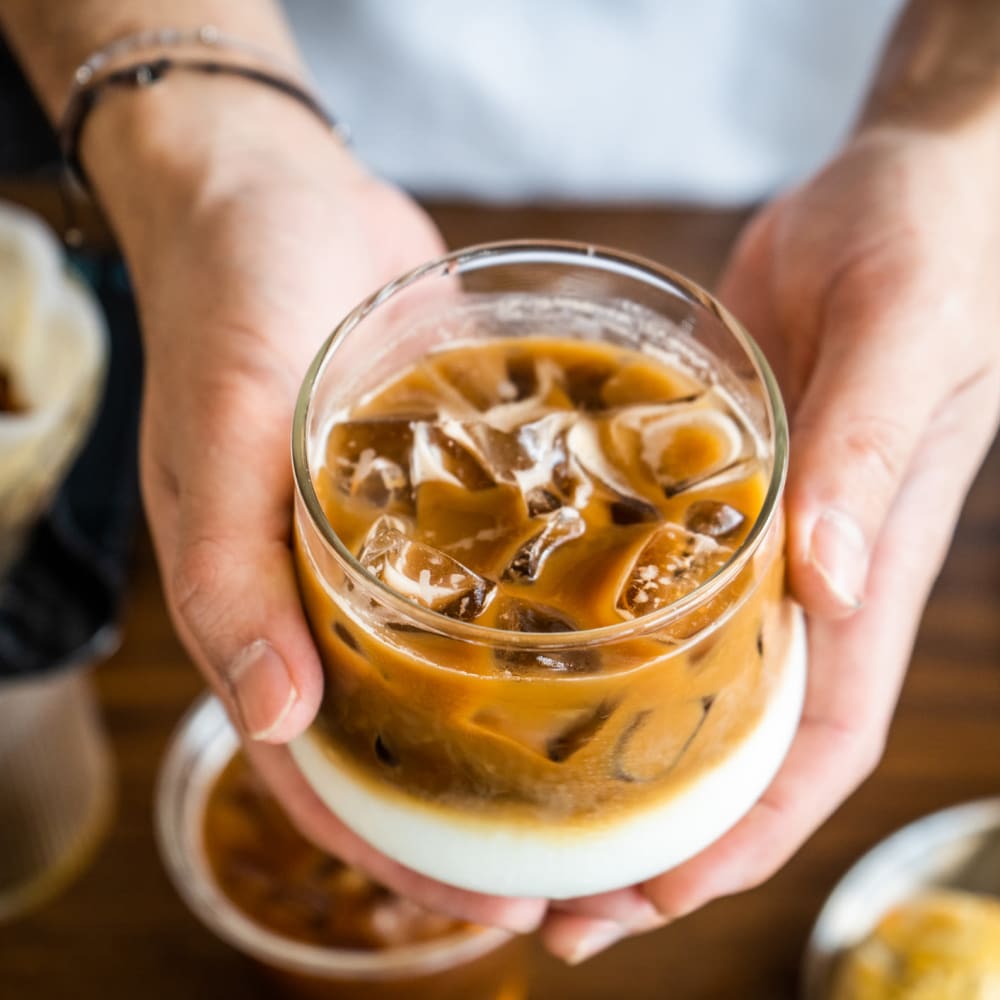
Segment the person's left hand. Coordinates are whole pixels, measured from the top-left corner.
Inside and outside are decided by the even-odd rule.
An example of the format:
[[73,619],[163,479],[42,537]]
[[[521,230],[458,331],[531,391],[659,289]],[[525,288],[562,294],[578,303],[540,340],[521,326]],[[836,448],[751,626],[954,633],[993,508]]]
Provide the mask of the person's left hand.
[[996,430],[1000,398],[1000,167],[996,140],[878,127],[860,135],[813,181],[767,206],[746,229],[722,280],[720,296],[760,342],[779,376],[791,417],[791,460],[786,496],[790,585],[808,613],[810,676],[802,724],[786,762],[761,800],[727,835],[690,861],[638,887],[555,905],[542,931],[550,951],[578,963],[627,934],[674,920],[718,897],[755,887],[775,873],[878,763],[926,597],[943,561],[967,489]]

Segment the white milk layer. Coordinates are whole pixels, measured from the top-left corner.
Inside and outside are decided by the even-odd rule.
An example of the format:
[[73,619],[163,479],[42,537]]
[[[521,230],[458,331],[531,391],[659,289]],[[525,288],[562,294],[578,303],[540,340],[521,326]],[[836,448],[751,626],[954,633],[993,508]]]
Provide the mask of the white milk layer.
[[331,758],[331,752],[309,731],[290,745],[302,773],[325,804],[364,840],[399,862],[434,879],[469,890],[493,894],[561,899],[598,893],[638,883],[685,861],[718,839],[751,809],[773,779],[791,744],[799,722],[805,693],[807,653],[803,615],[795,608],[786,655],[768,703],[758,723],[727,757],[670,799],[591,830],[547,828],[513,822],[451,819],[442,811],[404,803],[397,797],[382,797]]

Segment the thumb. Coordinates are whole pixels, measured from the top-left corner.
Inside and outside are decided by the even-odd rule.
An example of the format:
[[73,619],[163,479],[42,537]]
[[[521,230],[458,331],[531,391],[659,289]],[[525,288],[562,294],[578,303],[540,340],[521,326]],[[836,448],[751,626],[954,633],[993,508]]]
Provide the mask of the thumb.
[[180,534],[170,599],[174,616],[187,644],[209,682],[227,706],[235,724],[251,739],[283,744],[301,733],[314,719],[322,695],[322,676],[320,664],[299,605],[294,572],[287,544],[282,541],[247,542],[247,538],[213,530],[211,526],[193,523],[190,534]]
[[236,402],[225,420],[210,422],[209,437],[227,442],[222,449],[201,443],[200,454],[187,462],[180,492],[172,565],[167,577],[167,595],[177,626],[208,680],[226,704],[235,723],[249,738],[281,744],[301,733],[314,719],[322,694],[322,670],[301,605],[289,543],[292,483],[287,451],[286,418],[268,422],[251,419],[245,408],[254,406],[251,392]]
[[821,330],[816,360],[800,404],[792,422],[786,505],[789,521],[788,554],[791,589],[811,614],[830,618],[846,617],[864,602],[870,555],[919,443],[939,401],[947,360],[938,337],[927,337],[920,317],[902,307],[889,310],[854,300],[846,307],[828,308]]

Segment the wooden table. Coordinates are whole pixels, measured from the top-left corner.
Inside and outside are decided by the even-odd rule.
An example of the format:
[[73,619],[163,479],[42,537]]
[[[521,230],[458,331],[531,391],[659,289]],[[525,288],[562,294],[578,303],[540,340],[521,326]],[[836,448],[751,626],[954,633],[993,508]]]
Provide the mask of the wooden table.
[[[579,969],[569,970],[538,952],[533,961],[533,1000],[592,1000],[627,997],[637,1000],[766,1000],[794,996],[803,945],[816,912],[833,883],[863,851],[894,829],[921,814],[960,801],[1000,791],[1000,449],[995,446],[970,496],[947,564],[930,601],[885,758],[874,777],[836,813],[776,878],[759,890],[718,902],[674,926],[622,945]],[[151,791],[159,759],[173,725],[201,687],[168,622],[147,540],[139,541],[121,651],[97,671],[97,681],[119,765],[119,806],[113,829],[93,867],[62,898],[16,925],[0,928],[0,997],[75,998],[255,998],[268,996],[264,981],[242,957],[204,931],[176,897],[157,858],[151,830]],[[696,212],[551,210],[513,211],[452,207],[435,211],[451,245],[503,238],[542,236],[583,239],[640,251],[710,284],[741,220],[733,216]]]

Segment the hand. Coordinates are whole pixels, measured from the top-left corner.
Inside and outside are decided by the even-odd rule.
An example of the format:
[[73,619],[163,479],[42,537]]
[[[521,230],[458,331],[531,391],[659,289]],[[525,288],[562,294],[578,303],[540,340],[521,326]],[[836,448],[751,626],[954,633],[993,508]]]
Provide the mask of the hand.
[[808,612],[810,676],[801,728],[782,770],[757,805],[733,830],[697,857],[639,887],[568,904],[548,918],[543,932],[551,951],[579,962],[629,932],[657,924],[647,905],[653,903],[663,923],[685,915],[716,897],[755,887],[774,873],[878,763],[925,599],[943,561],[966,491],[996,430],[1000,403],[1000,293],[995,271],[1000,255],[1000,169],[981,147],[968,148],[959,137],[875,128],[857,138],[818,178],[767,206],[750,225],[734,251],[719,295],[757,338],[778,374],[791,417],[791,460],[787,489],[789,584]]
[[[244,85],[226,87],[211,148],[184,154],[165,169],[162,158],[149,157],[154,176],[143,175],[145,199],[119,187],[130,183],[123,177],[100,188],[124,244],[139,303],[146,347],[147,369],[141,443],[141,469],[144,498],[169,606],[185,644],[239,727],[251,759],[295,823],[313,840],[408,896],[465,918],[524,930],[536,926],[544,905],[539,901],[494,899],[443,886],[395,864],[362,842],[320,804],[282,745],[312,722],[322,694],[322,670],[300,604],[290,551],[292,492],[290,461],[291,418],[299,385],[312,357],[335,324],[361,299],[391,278],[442,252],[442,241],[427,217],[405,195],[368,177],[317,123],[280,95],[247,93]],[[158,99],[183,102],[185,81],[178,76]],[[200,86],[197,100],[212,102],[214,91]],[[152,145],[177,149],[160,134]],[[253,99],[252,109],[235,103]]]

